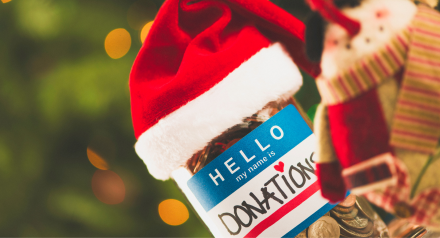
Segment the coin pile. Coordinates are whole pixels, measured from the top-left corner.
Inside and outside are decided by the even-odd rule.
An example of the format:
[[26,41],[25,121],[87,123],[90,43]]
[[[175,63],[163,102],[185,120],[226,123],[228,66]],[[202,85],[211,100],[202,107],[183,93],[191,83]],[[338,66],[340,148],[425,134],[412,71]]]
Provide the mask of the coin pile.
[[196,173],[222,153],[253,130],[277,113],[290,104],[295,106],[300,114],[306,122],[310,123],[306,113],[301,109],[293,96],[285,99],[281,99],[277,101],[272,101],[265,105],[263,109],[252,115],[243,119],[242,122],[228,129],[208,143],[205,147],[194,154],[187,162],[187,167],[192,174]]
[[210,141],[205,147],[194,154],[187,162],[186,166],[190,172],[194,175],[209,163],[241,139],[284,108],[290,104],[294,104],[300,114],[307,123],[310,123],[310,121],[305,113],[298,105],[296,101],[293,97],[287,98],[289,99],[269,102],[263,109],[249,117],[243,118],[242,122],[228,129],[221,134]]
[[257,115],[253,115],[252,117],[245,118],[243,122],[239,124],[234,126],[219,136],[215,138],[210,142],[204,148],[193,155],[187,162],[187,169],[194,174],[201,170],[205,166],[230,147],[264,122],[259,121]]
[[357,197],[353,195],[349,195],[346,199],[331,210],[331,215],[338,223],[340,228],[340,232],[342,237],[380,237],[380,235],[374,228],[374,215],[376,214],[364,197]]
[[[302,232],[295,237],[298,238],[326,238],[330,237],[334,238],[343,237],[364,237],[387,238],[389,237],[388,232],[385,225],[374,211],[365,198],[361,197],[357,197],[354,195],[349,195],[345,200],[337,205],[328,213],[323,216]],[[422,230],[418,230],[414,233],[421,234]]]

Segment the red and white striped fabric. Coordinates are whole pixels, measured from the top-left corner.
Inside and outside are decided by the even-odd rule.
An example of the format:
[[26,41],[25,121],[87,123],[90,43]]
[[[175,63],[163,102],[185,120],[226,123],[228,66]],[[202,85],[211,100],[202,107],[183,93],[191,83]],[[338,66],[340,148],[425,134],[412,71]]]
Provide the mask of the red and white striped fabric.
[[409,222],[421,225],[439,227],[440,225],[433,223],[432,219],[439,212],[440,206],[440,188],[433,188],[424,190],[412,199],[410,199],[410,183],[406,167],[402,162],[396,161],[398,181],[397,185],[388,187],[381,192],[370,192],[363,195],[373,203],[381,207],[391,213],[396,213],[395,208],[395,204],[406,204],[411,210],[411,216],[407,218]]

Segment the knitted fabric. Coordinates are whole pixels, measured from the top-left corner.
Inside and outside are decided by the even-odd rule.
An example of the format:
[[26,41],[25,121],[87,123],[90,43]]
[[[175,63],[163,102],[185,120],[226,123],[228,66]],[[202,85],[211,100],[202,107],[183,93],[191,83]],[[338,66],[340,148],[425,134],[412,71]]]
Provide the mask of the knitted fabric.
[[440,136],[440,36],[440,14],[436,11],[428,7],[422,5],[413,22],[412,28],[411,45],[408,54],[406,69],[396,109],[392,128],[390,144],[396,147],[428,153],[432,154],[435,150]]
[[316,81],[322,99],[322,103],[328,105],[335,105],[349,101],[370,90],[375,88],[380,84],[391,77],[402,67],[405,62],[410,38],[409,29],[406,29],[391,40],[389,44],[382,49],[374,53],[370,57],[366,57],[359,61],[354,63],[352,67],[330,79],[319,77]]

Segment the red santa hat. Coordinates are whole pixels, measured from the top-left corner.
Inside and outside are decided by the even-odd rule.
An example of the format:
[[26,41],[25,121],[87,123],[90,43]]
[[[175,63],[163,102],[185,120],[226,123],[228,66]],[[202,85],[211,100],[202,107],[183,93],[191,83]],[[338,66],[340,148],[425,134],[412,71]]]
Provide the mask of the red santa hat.
[[298,90],[302,84],[302,78],[297,65],[313,76],[319,75],[319,66],[311,63],[306,58],[303,45],[304,25],[298,19],[266,0],[166,0],[159,12],[155,21],[134,63],[130,77],[131,106],[134,129],[137,140],[135,147],[137,153],[144,161],[151,175],[158,179],[168,179],[172,171],[185,164],[188,159],[218,135],[264,107],[267,103],[292,94]]

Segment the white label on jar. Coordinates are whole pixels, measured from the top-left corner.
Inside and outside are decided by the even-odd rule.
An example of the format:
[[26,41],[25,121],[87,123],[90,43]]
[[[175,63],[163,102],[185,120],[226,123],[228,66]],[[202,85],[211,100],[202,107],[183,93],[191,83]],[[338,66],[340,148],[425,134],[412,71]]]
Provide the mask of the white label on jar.
[[335,206],[322,197],[317,180],[313,158],[316,140],[312,132],[294,106],[289,105],[243,138],[207,165],[186,182],[188,190],[197,201],[198,210],[203,209],[203,217],[216,227],[216,233],[222,237],[294,237]]

